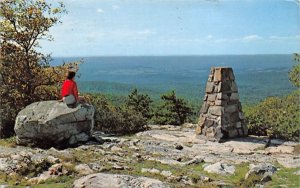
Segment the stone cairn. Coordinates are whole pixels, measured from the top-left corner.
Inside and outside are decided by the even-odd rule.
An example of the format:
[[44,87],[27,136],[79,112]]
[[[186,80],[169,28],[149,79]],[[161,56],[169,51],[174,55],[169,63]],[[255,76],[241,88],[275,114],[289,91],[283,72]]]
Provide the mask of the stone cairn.
[[212,67],[208,79],[205,92],[204,101],[200,111],[200,115],[197,128],[195,133],[203,135],[209,140],[214,141],[220,141],[221,138],[230,138],[240,136],[247,136],[248,130],[244,120],[241,104],[239,100],[238,90],[232,68],[220,67]]

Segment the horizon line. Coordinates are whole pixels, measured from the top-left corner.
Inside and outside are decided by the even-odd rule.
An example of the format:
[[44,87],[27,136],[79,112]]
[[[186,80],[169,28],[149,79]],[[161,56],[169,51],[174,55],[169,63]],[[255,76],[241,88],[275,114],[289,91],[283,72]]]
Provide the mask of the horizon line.
[[145,55],[87,55],[77,56],[79,55],[73,56],[52,56],[52,58],[83,58],[100,57],[173,57],[171,56],[175,57],[200,56],[252,56],[269,55],[292,55],[298,52],[293,52],[295,53],[281,53],[267,54],[269,53],[263,54],[189,54],[176,54],[158,55],[153,54]]

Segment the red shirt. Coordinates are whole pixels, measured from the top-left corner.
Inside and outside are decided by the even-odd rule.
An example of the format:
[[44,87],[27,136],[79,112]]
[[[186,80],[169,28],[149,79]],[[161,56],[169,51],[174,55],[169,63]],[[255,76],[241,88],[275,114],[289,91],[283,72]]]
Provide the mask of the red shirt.
[[78,91],[76,82],[72,80],[67,79],[67,80],[64,81],[62,86],[61,95],[63,97],[64,97],[68,95],[74,95],[74,96],[78,102]]

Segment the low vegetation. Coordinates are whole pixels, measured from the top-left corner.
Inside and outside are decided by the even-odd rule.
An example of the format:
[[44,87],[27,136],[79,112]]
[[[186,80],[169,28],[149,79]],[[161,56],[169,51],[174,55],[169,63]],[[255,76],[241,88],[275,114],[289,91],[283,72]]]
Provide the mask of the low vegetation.
[[261,102],[253,106],[249,106],[244,109],[245,115],[249,130],[250,134],[261,136],[269,136],[269,138],[282,138],[280,139],[299,141],[300,131],[300,105],[299,107],[300,92],[299,88],[300,84],[300,67],[299,54],[295,54],[295,64],[292,68],[289,73],[289,79],[294,86],[299,89],[286,96],[278,97],[271,97],[267,98]]
[[299,141],[300,129],[300,108],[299,103],[300,92],[295,92],[287,96],[281,97],[271,97],[266,99],[259,103],[254,106],[246,107],[244,111],[248,126],[250,134],[254,135],[263,136],[268,136],[272,138],[282,138],[280,139]]

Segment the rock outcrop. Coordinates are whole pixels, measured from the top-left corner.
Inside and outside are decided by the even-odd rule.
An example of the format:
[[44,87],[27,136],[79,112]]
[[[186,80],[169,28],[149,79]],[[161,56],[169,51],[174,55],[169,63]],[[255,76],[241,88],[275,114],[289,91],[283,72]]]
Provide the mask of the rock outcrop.
[[234,174],[235,170],[235,167],[232,165],[224,164],[226,163],[217,162],[217,163],[209,165],[207,165],[204,169],[204,171],[206,171],[209,173],[224,174],[222,175],[233,174]]
[[84,187],[87,188],[102,187],[119,188],[123,187],[142,188],[168,188],[169,186],[158,180],[153,179],[144,177],[135,177],[127,175],[108,174],[102,173],[98,173],[96,174],[92,174],[81,178],[75,181],[73,185],[74,188],[80,188]]
[[200,111],[200,116],[196,133],[204,135],[208,140],[215,141],[220,141],[221,138],[230,138],[238,136],[245,136],[248,134],[248,130],[244,120],[241,104],[239,100],[238,90],[232,68],[218,67],[212,67],[211,70],[206,87],[205,93],[204,102]]
[[14,129],[16,133],[17,139],[17,143],[21,145],[31,145],[43,147],[63,147],[76,144],[80,142],[84,142],[89,140],[94,124],[94,107],[90,105],[84,105],[80,104],[73,108],[68,107],[65,103],[56,101],[44,101],[40,102],[36,102],[28,106],[24,109],[18,113]]
[[250,169],[245,176],[245,179],[247,179],[253,176],[259,177],[260,180],[259,181],[260,183],[264,183],[271,180],[272,179],[271,177],[277,170],[277,168],[271,164],[269,163],[261,163],[263,164],[254,165],[250,165]]

